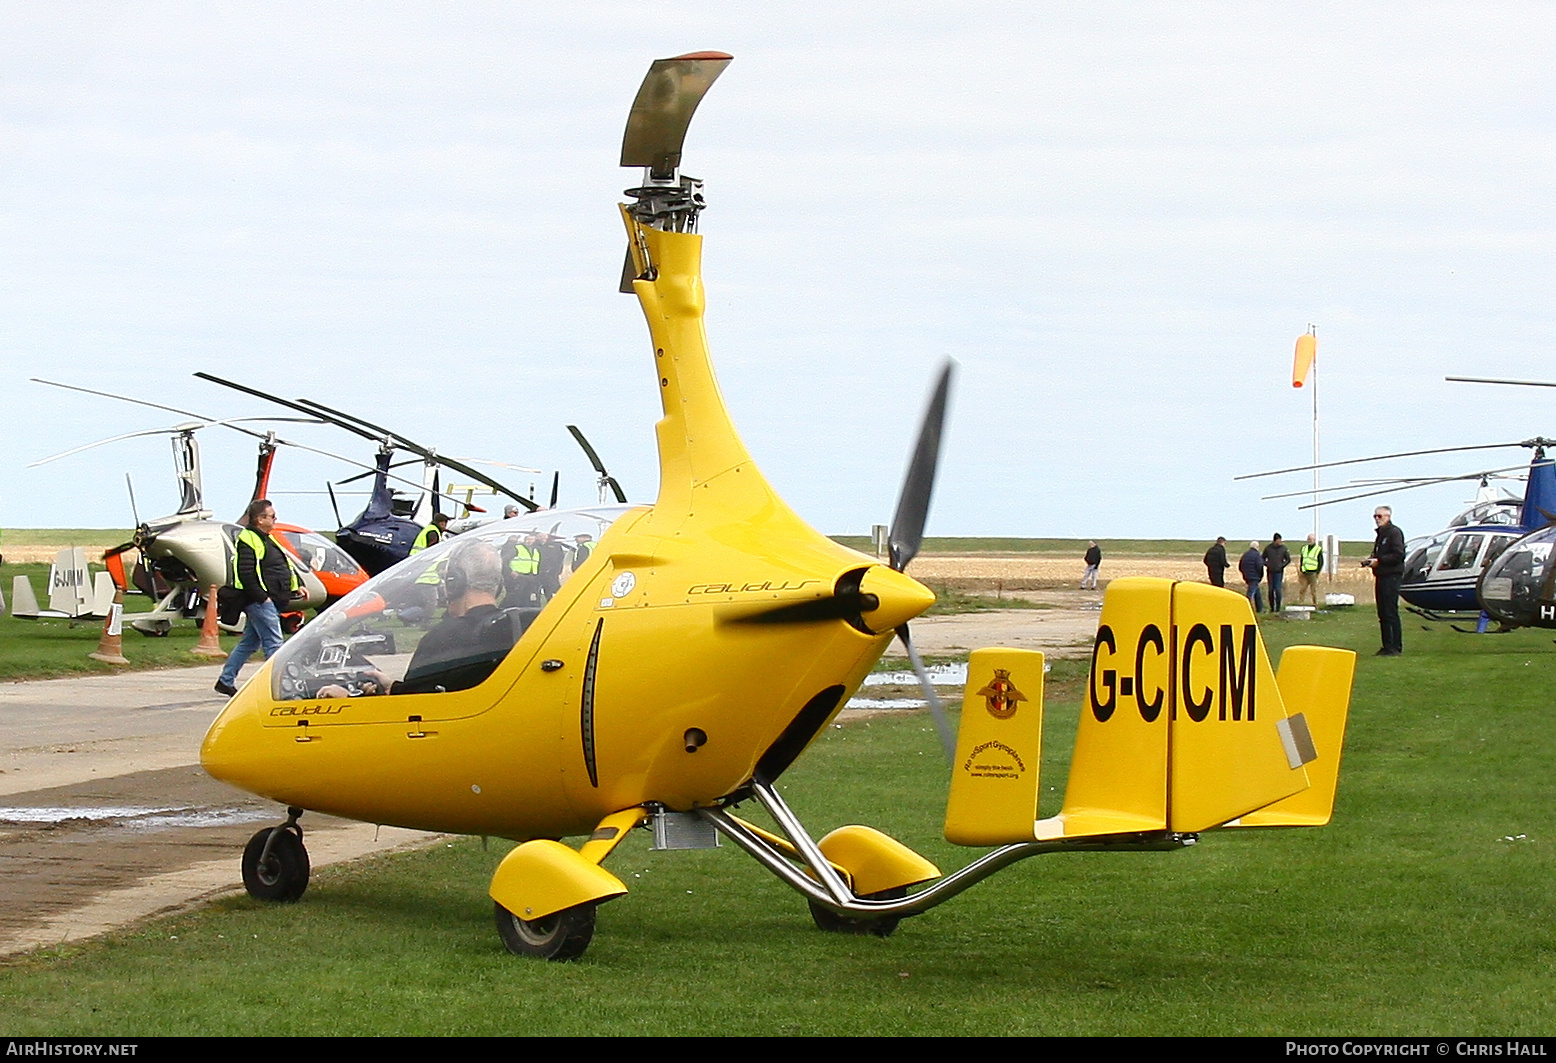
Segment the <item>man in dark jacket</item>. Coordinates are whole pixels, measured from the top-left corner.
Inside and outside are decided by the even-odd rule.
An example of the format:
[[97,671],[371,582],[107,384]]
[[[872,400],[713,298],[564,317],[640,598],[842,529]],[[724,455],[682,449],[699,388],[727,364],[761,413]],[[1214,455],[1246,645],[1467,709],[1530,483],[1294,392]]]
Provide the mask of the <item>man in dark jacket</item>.
[[1363,565],[1372,569],[1375,580],[1375,596],[1382,646],[1377,656],[1397,656],[1402,654],[1402,630],[1398,606],[1398,598],[1403,576],[1405,555],[1405,541],[1402,531],[1392,524],[1392,512],[1390,507],[1378,507],[1374,515],[1376,530],[1374,549]]
[[1264,550],[1262,554],[1266,569],[1269,588],[1269,608],[1271,613],[1279,614],[1283,606],[1283,571],[1291,562],[1291,556],[1279,533],[1275,533],[1270,544]]
[[1226,541],[1225,537],[1218,537],[1214,544],[1208,549],[1203,559],[1211,585],[1218,587],[1224,587],[1224,572],[1230,567],[1225,548]]
[[1081,589],[1096,589],[1097,585],[1098,573],[1102,559],[1102,553],[1096,541],[1090,541],[1089,546],[1084,556],[1084,560],[1086,567],[1081,584]]
[[287,609],[300,584],[283,549],[271,535],[276,522],[275,510],[269,500],[259,499],[251,503],[246,513],[246,528],[237,536],[230,585],[247,598],[243,608],[246,620],[243,636],[231,653],[214,687],[217,692],[230,697],[236,693],[235,681],[241,668],[255,651],[262,648],[268,660],[280,649],[283,639],[280,624],[280,613]]
[[1264,575],[1264,563],[1259,544],[1256,540],[1250,542],[1249,548],[1240,559],[1239,569],[1246,586],[1246,595],[1255,613],[1263,610],[1261,586]]

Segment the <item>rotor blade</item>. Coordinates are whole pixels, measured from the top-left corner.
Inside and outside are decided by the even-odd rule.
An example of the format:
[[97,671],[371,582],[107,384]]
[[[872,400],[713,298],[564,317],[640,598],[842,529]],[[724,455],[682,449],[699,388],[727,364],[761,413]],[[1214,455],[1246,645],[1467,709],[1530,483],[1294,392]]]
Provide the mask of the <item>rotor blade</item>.
[[178,435],[178,429],[150,429],[121,435],[100,440],[65,451],[39,460],[29,464],[27,468],[32,468],[106,444],[133,438],[161,434]]
[[[1345,491],[1353,491],[1360,487],[1374,487],[1386,489],[1426,486],[1459,480],[1474,480],[1496,475],[1511,470],[1526,470],[1528,466],[1520,465],[1501,470],[1480,471],[1464,474],[1439,477],[1418,477],[1354,481],[1347,484],[1321,488],[1318,493]],[[1261,496],[1261,500],[1275,500],[1294,497],[1307,497],[1315,494],[1312,488],[1304,490]],[[1537,462],[1536,465],[1551,464],[1548,462]]]
[[623,490],[614,477],[608,476],[603,478],[604,483],[610,487],[618,503],[625,504],[628,500]]
[[891,568],[899,572],[904,570],[920,549],[933,489],[954,361],[948,359],[943,368],[922,423],[912,459],[903,484],[889,534]]
[[566,427],[586,454],[596,472],[603,477],[609,475],[598,455],[580,430],[574,425],[569,424]]
[[427,452],[429,448],[424,447],[398,433],[351,414],[329,407],[310,399],[301,398],[297,401],[305,406],[336,418],[342,418],[379,433],[381,437],[393,439],[405,448],[414,452]]
[[476,464],[486,465],[534,474],[541,474],[544,470],[490,459],[459,456],[447,457],[439,455],[439,460],[450,460]]
[[130,397],[47,380],[40,378],[28,378],[33,382],[97,396],[110,398],[178,414],[182,416],[193,417],[203,420],[211,420],[204,415],[143,400]]
[[933,717],[948,763],[954,763],[955,755],[955,739],[943,706],[928,675],[926,668],[911,641],[908,624],[904,624],[895,630],[902,643],[917,676]]
[[[1299,511],[1328,505],[1439,484],[1479,478],[1480,473],[1468,476],[1452,476],[1405,485],[1385,488],[1340,498],[1330,499],[1297,507]],[[1514,466],[1493,472],[1502,472],[1525,468],[1527,466]],[[1537,465],[1556,464],[1556,462],[1542,462]]]
[[1308,471],[1393,458],[1465,451],[1532,445],[1532,442],[1511,442],[1505,443],[1458,447],[1438,448],[1408,452],[1404,452],[1293,467],[1233,477],[1237,481],[1301,471]]
[[1449,376],[1444,379],[1450,382],[1467,382],[1510,385],[1525,386],[1556,387],[1556,383],[1546,382],[1487,378],[1474,378]]
[[700,101],[733,57],[721,52],[705,51],[654,61],[643,81],[631,109],[624,134],[620,165],[649,167],[653,179],[671,178],[679,166],[685,134]]
[[559,470],[554,472],[550,497],[549,508],[554,510],[557,506],[559,493]]
[[346,418],[359,424],[378,431],[395,441],[396,445],[419,455],[424,458],[459,472],[491,487],[495,490],[527,505],[534,511],[537,506],[514,491],[494,479],[479,472],[455,458],[446,457],[398,433],[359,418],[308,399],[300,399],[309,408],[337,417]]
[[[299,404],[239,383],[202,372],[195,372],[196,377],[281,405],[316,418],[320,416],[319,412]],[[326,418],[330,423],[375,443],[383,442],[382,438],[350,423]]]
[[[336,484],[342,486],[373,475],[377,472],[376,467],[369,467],[368,471],[337,481]],[[390,464],[388,468],[393,469],[415,464],[422,464],[422,459],[416,458],[409,460]]]

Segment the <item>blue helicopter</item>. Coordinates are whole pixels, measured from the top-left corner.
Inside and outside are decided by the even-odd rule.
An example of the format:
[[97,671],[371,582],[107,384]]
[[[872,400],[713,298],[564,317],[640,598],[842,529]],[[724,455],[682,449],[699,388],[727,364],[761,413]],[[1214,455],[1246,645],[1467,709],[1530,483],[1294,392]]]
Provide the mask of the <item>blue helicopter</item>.
[[[1369,490],[1304,505],[1304,509],[1453,481],[1480,480],[1481,496],[1438,533],[1410,540],[1406,545],[1405,569],[1400,594],[1413,611],[1431,620],[1451,620],[1454,614],[1486,613],[1508,625],[1506,611],[1486,606],[1479,593],[1483,574],[1511,547],[1556,525],[1556,460],[1546,458],[1546,448],[1556,448],[1556,440],[1538,437],[1516,442],[1407,452],[1325,463],[1317,469],[1395,458],[1516,446],[1534,449],[1534,455],[1527,469],[1524,497],[1496,497],[1487,493],[1490,478],[1522,467],[1484,471],[1455,476],[1368,481]],[[1314,469],[1312,465],[1238,477],[1242,479]],[[1303,491],[1263,496],[1272,499],[1311,494]],[[1355,483],[1329,491],[1355,490]]]

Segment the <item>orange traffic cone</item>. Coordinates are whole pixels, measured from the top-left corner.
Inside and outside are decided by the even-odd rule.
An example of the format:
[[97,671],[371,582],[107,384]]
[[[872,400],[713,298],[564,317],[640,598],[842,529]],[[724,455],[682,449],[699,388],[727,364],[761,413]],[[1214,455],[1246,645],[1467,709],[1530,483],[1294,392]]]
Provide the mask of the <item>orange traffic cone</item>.
[[219,635],[217,599],[218,590],[217,586],[210,586],[208,590],[204,620],[202,626],[200,638],[196,646],[190,651],[193,655],[209,658],[225,658],[229,654],[220,647]]
[[104,621],[104,628],[97,650],[87,655],[92,659],[112,664],[121,665],[131,663],[122,654],[122,609],[123,591],[116,589],[112,605]]

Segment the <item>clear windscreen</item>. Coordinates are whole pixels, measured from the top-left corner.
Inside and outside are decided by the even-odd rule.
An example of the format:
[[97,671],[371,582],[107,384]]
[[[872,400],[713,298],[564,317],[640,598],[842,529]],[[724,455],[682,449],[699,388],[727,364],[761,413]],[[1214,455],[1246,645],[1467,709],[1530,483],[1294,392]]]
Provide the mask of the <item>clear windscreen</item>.
[[289,641],[276,656],[271,693],[278,700],[453,691],[472,688],[488,678],[539,615],[589,559],[603,533],[632,506],[603,506],[590,509],[533,513],[450,536],[376,576],[332,606]]
[[1556,541],[1556,525],[1526,536],[1505,549],[1486,569],[1479,585],[1479,594],[1489,603],[1532,603],[1537,600],[1548,570],[1553,545]]

